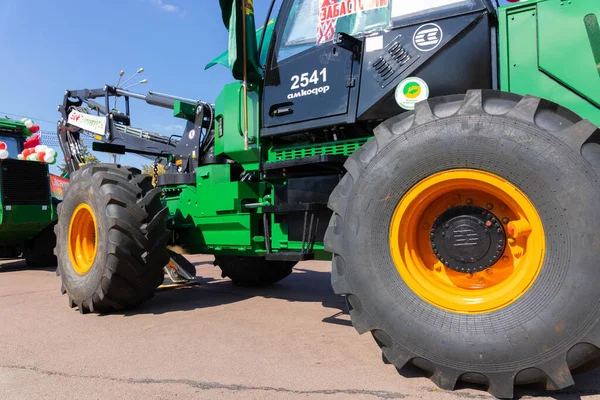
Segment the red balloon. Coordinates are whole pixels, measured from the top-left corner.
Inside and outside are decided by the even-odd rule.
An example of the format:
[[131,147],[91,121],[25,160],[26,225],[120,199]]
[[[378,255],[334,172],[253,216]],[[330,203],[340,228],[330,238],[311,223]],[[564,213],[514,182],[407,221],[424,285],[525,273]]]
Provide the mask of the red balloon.
[[40,134],[36,134],[27,139],[24,146],[26,148],[33,148],[36,146],[41,144],[40,141],[41,141]]
[[0,141],[0,150],[5,150],[7,147],[6,143]]
[[40,161],[44,161],[45,153],[46,152],[39,152],[38,151],[37,156]]
[[35,150],[34,148],[27,148],[29,149],[25,149],[22,154],[25,158],[32,154],[32,153],[36,151]]
[[29,131],[33,134],[37,133],[40,129],[40,127],[36,124],[34,124],[30,129],[29,127]]

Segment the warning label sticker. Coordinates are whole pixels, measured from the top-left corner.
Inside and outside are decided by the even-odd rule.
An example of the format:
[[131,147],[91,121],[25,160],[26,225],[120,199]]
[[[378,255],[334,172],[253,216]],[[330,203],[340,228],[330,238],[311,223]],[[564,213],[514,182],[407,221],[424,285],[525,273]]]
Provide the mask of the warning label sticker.
[[317,35],[317,44],[324,43],[333,40],[335,35],[338,19],[345,17],[355,16],[362,12],[384,8],[388,8],[389,0],[320,0],[319,17],[319,21]]

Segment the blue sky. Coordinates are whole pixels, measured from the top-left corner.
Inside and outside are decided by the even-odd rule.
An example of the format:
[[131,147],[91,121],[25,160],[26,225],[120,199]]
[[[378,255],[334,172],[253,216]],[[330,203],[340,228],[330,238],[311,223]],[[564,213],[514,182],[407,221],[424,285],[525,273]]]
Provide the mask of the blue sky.
[[[143,75],[150,83],[134,88],[139,92],[150,90],[213,102],[224,85],[232,80],[229,70],[218,66],[204,72],[204,66],[227,48],[227,31],[223,25],[217,0],[112,0],[93,2],[69,0],[52,1],[42,0],[0,0],[0,38],[2,57],[0,64],[0,117],[7,113],[31,117],[45,130],[55,131],[55,122],[59,117],[56,107],[61,101],[65,89],[101,87],[107,83],[115,84],[120,70],[125,69],[127,78],[141,66],[147,70]],[[136,100],[132,105],[132,125],[169,134],[180,134],[183,128],[183,121],[173,118],[169,110],[148,106]],[[270,0],[255,0],[256,24],[262,26]],[[126,156],[122,163],[141,162]]]
[[[233,80],[228,69],[218,66],[204,72],[204,66],[227,48],[228,34],[222,22],[218,0],[114,0],[93,2],[68,0],[53,1],[41,0],[0,0],[0,38],[2,57],[0,64],[0,116],[11,113],[32,117],[44,130],[54,131],[59,115],[55,107],[61,103],[64,90],[99,87],[107,83],[116,84],[120,70],[124,68],[126,79],[141,66],[147,71],[142,75],[149,80],[148,84],[137,86],[134,90],[145,93],[150,90],[213,102],[224,85]],[[132,104],[132,125],[169,134],[181,134],[184,121],[173,118],[169,110],[147,106],[142,102],[135,100]],[[263,24],[269,0],[255,0],[257,25]]]

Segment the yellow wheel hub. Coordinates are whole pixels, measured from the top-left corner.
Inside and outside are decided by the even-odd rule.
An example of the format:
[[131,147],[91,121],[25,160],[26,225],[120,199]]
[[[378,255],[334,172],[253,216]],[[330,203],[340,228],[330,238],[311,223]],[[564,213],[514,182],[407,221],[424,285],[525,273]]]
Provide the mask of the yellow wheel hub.
[[90,206],[82,202],[75,210],[72,215],[69,226],[68,241],[68,245],[70,260],[73,267],[78,274],[83,275],[89,272],[95,259],[97,248],[96,242],[97,232],[97,226],[94,214]]
[[[499,176],[478,170],[456,169],[435,174],[419,182],[402,198],[393,215],[390,231],[390,245],[392,257],[399,274],[409,287],[424,300],[440,308],[454,312],[475,314],[489,312],[500,309],[514,302],[530,288],[541,270],[545,251],[545,238],[541,220],[533,204],[519,189]],[[431,239],[432,227],[447,210],[460,206],[475,207],[492,212],[506,237],[505,243],[493,264],[479,272],[465,273],[449,267],[435,255]]]

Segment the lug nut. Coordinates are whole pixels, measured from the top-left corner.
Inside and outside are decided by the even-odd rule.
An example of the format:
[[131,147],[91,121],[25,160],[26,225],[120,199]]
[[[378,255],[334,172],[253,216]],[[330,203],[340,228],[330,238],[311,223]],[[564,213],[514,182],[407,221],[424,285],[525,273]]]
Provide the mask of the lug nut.
[[486,206],[487,211],[488,210],[492,210],[494,207],[492,203],[488,203]]
[[466,204],[470,205],[471,203],[472,205],[473,201],[471,198],[467,198],[466,200]]
[[470,279],[474,276],[473,275],[470,271],[469,273],[467,273],[466,277],[468,278],[466,279]]
[[493,270],[491,269],[487,269],[486,272],[488,275],[492,275],[493,274]]
[[509,221],[510,220],[506,217],[504,217],[503,219],[502,217],[502,222],[503,224],[507,224]]
[[509,261],[509,257],[505,255],[505,256],[502,257],[502,261],[504,262],[508,262]]

